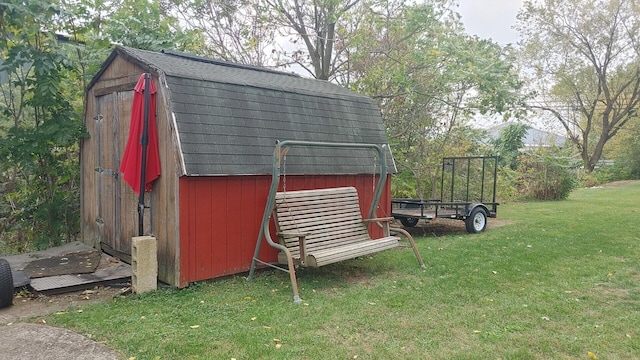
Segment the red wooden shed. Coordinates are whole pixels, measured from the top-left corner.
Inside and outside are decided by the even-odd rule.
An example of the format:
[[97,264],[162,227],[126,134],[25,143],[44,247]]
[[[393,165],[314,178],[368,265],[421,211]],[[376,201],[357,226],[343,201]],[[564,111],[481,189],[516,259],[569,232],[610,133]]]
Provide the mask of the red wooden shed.
[[[134,87],[141,73],[150,72],[157,89],[156,119],[160,152],[161,175],[145,198],[145,231],[158,239],[158,278],[163,282],[183,288],[191,282],[248,271],[251,262],[271,181],[272,156],[276,140],[296,140],[353,143],[388,144],[380,113],[373,100],[328,82],[303,78],[296,75],[169,51],[159,53],[117,46],[86,89],[85,124],[90,137],[81,142],[81,165],[82,179],[81,214],[82,236],[86,243],[129,262],[131,253],[131,237],[137,236],[137,195],[122,180],[118,170],[128,135]],[[363,150],[323,149],[300,149],[287,155],[282,184],[290,190],[311,189],[350,185],[358,188],[362,211],[366,212],[373,196],[376,168],[374,154]],[[390,181],[386,182],[378,209],[379,216],[390,215]],[[260,258],[277,260],[276,250],[265,247]],[[396,170],[389,151],[387,157],[387,178]]]

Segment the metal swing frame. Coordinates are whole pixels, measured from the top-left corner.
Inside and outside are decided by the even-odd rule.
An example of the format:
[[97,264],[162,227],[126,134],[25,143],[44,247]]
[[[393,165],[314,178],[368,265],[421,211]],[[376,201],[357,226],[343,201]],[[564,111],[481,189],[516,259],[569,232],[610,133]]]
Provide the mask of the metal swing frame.
[[[375,189],[373,197],[368,214],[368,219],[373,219],[387,178],[386,145],[382,145],[361,143],[344,143],[322,142],[291,140],[277,141],[273,154],[272,171],[272,179],[270,188],[251,265],[247,280],[251,280],[254,276],[257,265],[260,264],[280,270],[289,273],[292,285],[294,298],[294,303],[301,303],[295,273],[295,267],[285,268],[259,259],[259,255],[262,243],[263,237],[270,246],[279,250],[286,255],[289,264],[293,263],[290,251],[283,245],[273,240],[270,233],[269,228],[270,221],[275,205],[276,194],[279,186],[281,174],[282,160],[291,147],[299,147],[335,148],[356,149],[365,149],[374,150],[377,154],[379,169],[379,179]],[[409,238],[412,246],[421,266],[425,266],[410,235],[401,229],[392,229],[395,231],[402,233]],[[381,227],[381,224],[375,223]]]

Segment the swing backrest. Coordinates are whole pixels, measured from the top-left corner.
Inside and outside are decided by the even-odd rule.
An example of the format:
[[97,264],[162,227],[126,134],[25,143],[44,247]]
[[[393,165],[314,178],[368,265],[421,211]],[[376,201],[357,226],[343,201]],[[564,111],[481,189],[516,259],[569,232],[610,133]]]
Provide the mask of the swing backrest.
[[295,258],[299,257],[299,242],[297,237],[287,236],[281,236],[288,234],[305,234],[306,252],[311,253],[318,250],[328,249],[348,244],[371,240],[360,210],[358,196],[356,189],[351,187],[325,189],[282,192],[276,193],[275,217],[277,229],[281,243],[291,251],[291,255]]

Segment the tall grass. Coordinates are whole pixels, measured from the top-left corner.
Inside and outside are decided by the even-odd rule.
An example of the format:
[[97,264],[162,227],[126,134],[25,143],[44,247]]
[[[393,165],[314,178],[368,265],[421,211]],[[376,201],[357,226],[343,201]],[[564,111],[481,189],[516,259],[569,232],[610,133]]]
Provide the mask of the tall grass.
[[46,321],[84,334],[117,350],[122,358],[159,359],[588,359],[588,351],[600,359],[632,359],[640,356],[640,182],[621,187],[577,190],[566,201],[511,204],[500,206],[499,218],[508,224],[476,235],[458,234],[417,239],[418,246],[429,267],[420,269],[410,249],[386,252],[317,269],[304,269],[298,272],[304,305],[293,304],[287,274],[270,270],[260,272],[254,281],[248,282],[241,276],[195,284],[184,290],[166,289],[147,294],[115,298],[111,301],[49,316]]

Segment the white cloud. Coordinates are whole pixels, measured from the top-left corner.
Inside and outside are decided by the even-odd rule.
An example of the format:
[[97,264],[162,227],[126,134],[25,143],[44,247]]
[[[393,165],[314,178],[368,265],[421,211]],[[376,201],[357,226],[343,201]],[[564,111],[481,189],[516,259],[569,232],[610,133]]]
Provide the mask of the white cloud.
[[482,38],[490,38],[504,46],[509,43],[514,44],[518,42],[518,33],[512,28],[515,23],[517,13],[522,5],[523,0],[458,0],[460,6],[457,10],[461,15],[465,28],[469,34],[476,35]]

